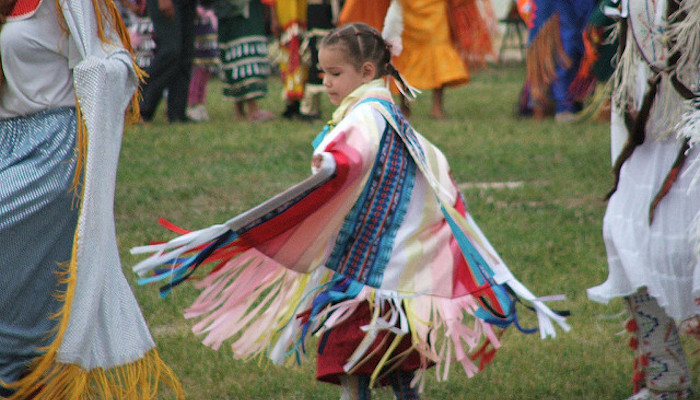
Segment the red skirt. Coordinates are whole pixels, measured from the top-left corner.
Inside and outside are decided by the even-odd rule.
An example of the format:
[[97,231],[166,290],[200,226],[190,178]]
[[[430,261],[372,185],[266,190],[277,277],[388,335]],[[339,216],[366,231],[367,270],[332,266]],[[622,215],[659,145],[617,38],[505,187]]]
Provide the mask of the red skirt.
[[[324,334],[319,343],[317,358],[317,369],[316,380],[340,385],[339,376],[348,374],[343,368],[366,334],[359,328],[370,323],[371,317],[368,302],[363,302],[357,308],[353,314],[344,321]],[[382,331],[378,335],[367,354],[374,354],[373,356],[356,367],[351,371],[351,375],[371,375],[395,337],[393,333]],[[415,371],[421,367],[421,355],[414,349],[394,362],[387,362],[382,372],[392,369],[397,369],[403,371]],[[393,355],[399,355],[407,352],[412,346],[410,334],[404,336],[400,343],[389,358],[390,361]],[[377,386],[383,386],[390,383],[386,380],[380,378],[377,382]]]

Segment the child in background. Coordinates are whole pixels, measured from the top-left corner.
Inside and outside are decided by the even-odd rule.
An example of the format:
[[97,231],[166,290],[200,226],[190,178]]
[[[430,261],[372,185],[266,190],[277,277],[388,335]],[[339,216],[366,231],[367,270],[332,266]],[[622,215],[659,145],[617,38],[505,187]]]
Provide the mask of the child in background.
[[216,0],[213,6],[219,22],[218,36],[223,83],[223,97],[234,101],[234,115],[236,120],[246,120],[250,122],[263,122],[276,118],[272,112],[260,108],[258,101],[267,95],[267,79],[271,72],[264,18],[268,4],[260,0],[240,1]]
[[[391,75],[406,93],[412,93],[391,63],[390,47],[376,30],[364,24],[349,24],[326,35],[319,49],[319,66],[324,75],[323,82],[332,104],[338,107],[329,123],[314,141],[311,178],[224,224],[189,233],[168,243],[131,250],[135,252],[159,251],[133,268],[142,275],[164,263],[169,266],[155,277],[142,279],[142,283],[165,278],[169,282],[162,290],[163,294],[192,274],[200,264],[216,260],[218,265],[197,286],[204,291],[185,316],[203,318],[193,331],[207,334],[204,343],[216,348],[230,338],[236,358],[250,359],[266,352],[272,360],[281,364],[288,356],[302,353],[309,333],[318,335],[317,380],[342,385],[342,399],[370,399],[371,387],[391,385],[397,399],[417,399],[426,369],[434,365],[446,376],[452,361],[462,366],[469,377],[490,361],[499,345],[501,329],[516,321],[513,293],[531,302],[538,315],[542,337],[556,335],[552,320],[568,331],[565,319],[548,308],[515,279],[469,215],[443,154],[410,126],[392,100],[384,78]],[[192,248],[202,251],[191,258],[180,256]]]
[[195,22],[195,51],[189,89],[188,106],[186,113],[187,117],[194,121],[209,121],[209,116],[206,107],[206,100],[207,86],[213,69],[217,68],[219,64],[219,51],[217,41],[217,36],[218,22],[213,10],[198,4],[197,9],[197,16]]
[[325,90],[322,81],[323,77],[321,72],[318,68],[318,46],[323,38],[327,35],[336,24],[340,7],[337,0],[309,0],[307,4],[307,29],[301,51],[305,62],[308,66],[308,76],[305,84],[302,98],[300,103],[299,114],[300,118],[309,121],[321,118],[321,97]]

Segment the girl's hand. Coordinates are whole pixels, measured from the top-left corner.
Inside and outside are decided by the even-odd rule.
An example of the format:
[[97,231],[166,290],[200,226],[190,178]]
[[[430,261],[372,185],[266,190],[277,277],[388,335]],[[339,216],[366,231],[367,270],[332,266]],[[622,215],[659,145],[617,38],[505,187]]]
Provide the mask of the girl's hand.
[[326,172],[331,171],[335,171],[336,167],[337,167],[336,162],[332,154],[327,152],[322,152],[314,155],[312,159],[312,173],[315,174],[325,170]]
[[312,168],[315,169],[320,169],[323,162],[323,156],[320,154],[316,154],[318,155],[314,155],[312,159]]

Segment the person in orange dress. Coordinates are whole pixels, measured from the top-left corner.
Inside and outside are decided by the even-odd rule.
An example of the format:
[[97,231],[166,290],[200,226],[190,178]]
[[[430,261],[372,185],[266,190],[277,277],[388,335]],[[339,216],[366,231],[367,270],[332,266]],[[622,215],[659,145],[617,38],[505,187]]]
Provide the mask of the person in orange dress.
[[[381,0],[369,7],[358,0],[351,0],[345,3],[339,21],[340,26],[352,22],[362,22],[382,31],[384,35],[393,46],[394,62],[409,84],[421,90],[432,90],[433,94],[430,115],[435,118],[447,118],[442,98],[446,87],[462,85],[469,82],[470,78],[468,63],[477,60],[483,61],[484,55],[493,52],[490,39],[493,26],[481,13],[481,9],[490,10],[490,4],[476,0]],[[409,106],[402,96],[401,107],[405,115],[411,115]],[[394,94],[399,92],[394,88]]]
[[[430,112],[430,116],[441,119],[446,117],[443,101],[443,96],[445,87],[462,85],[469,82],[470,76],[466,66],[462,61],[451,41],[448,14],[448,3],[444,0],[395,0],[400,5],[404,28],[401,37],[403,50],[399,56],[394,59],[397,69],[401,71],[408,83],[421,90],[432,90],[432,106]],[[401,102],[405,113],[410,113],[407,102]]]
[[372,1],[369,6],[367,0],[346,0],[343,5],[338,21],[338,26],[342,26],[354,22],[362,22],[376,29],[381,32],[384,24],[384,20],[392,0],[380,0]]

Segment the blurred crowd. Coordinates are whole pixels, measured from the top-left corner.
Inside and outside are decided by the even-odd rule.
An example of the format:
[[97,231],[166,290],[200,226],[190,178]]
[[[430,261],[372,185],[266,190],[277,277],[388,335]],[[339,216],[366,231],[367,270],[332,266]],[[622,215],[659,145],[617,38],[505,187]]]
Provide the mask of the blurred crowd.
[[[613,70],[612,59],[617,45],[605,41],[611,21],[603,15],[598,1],[511,0],[502,19],[494,13],[491,0],[209,0],[189,1],[167,0],[120,0],[119,4],[130,33],[138,64],[149,75],[142,87],[141,117],[146,123],[152,119],[162,100],[169,122],[208,121],[209,117],[206,104],[207,84],[212,77],[223,81],[223,97],[232,100],[234,119],[261,123],[278,117],[312,121],[322,119],[321,96],[324,91],[322,71],[318,71],[317,42],[332,29],[352,22],[364,22],[380,31],[393,45],[394,62],[410,84],[416,89],[432,92],[430,116],[439,119],[449,117],[442,99],[445,89],[469,83],[471,71],[496,60],[503,29],[499,22],[518,20],[527,30],[526,76],[520,97],[513,100],[519,117],[554,118],[560,123],[578,120],[595,92],[604,93],[606,82]],[[274,74],[283,81],[280,110],[264,110],[257,105],[268,93],[267,79]],[[609,103],[592,101],[596,116],[603,121],[609,119]],[[410,117],[410,105],[402,99],[402,111]]]
[[[138,64],[149,75],[142,87],[141,117],[144,122],[150,122],[162,100],[169,122],[207,121],[209,117],[206,105],[207,84],[212,77],[223,81],[223,97],[232,100],[235,119],[260,122],[280,117],[312,121],[322,118],[321,97],[324,92],[322,72],[317,69],[317,44],[331,29],[352,22],[365,22],[381,31],[393,31],[384,26],[384,20],[390,21],[390,0],[373,1],[357,0],[227,0],[180,2],[176,0],[119,0],[122,15],[129,29]],[[393,33],[396,37],[395,60],[410,83],[420,90],[433,90],[432,117],[443,118],[447,117],[442,100],[443,90],[448,87],[466,84],[469,80],[469,69],[484,65],[494,54],[493,41],[497,34],[497,22],[489,0],[423,0],[408,2],[396,2]],[[268,94],[267,80],[273,73],[282,79],[283,103],[278,110],[262,110],[257,102]],[[411,113],[408,104],[403,103],[404,112]]]

